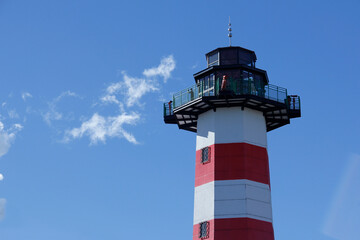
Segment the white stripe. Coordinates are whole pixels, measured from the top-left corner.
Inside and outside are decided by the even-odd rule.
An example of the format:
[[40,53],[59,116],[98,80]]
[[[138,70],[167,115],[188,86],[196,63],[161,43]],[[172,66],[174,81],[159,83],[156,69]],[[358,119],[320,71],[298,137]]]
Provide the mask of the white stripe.
[[267,148],[267,135],[265,118],[261,112],[246,108],[242,111],[240,107],[233,107],[231,108],[219,108],[215,112],[211,110],[199,115],[197,123],[197,139],[196,150],[198,150],[216,143],[234,143],[243,142]]
[[244,179],[239,180],[226,180],[210,182],[199,186],[195,188],[194,219],[194,224],[213,219],[234,218],[251,218],[269,222],[272,222],[271,191],[270,190],[269,185]]

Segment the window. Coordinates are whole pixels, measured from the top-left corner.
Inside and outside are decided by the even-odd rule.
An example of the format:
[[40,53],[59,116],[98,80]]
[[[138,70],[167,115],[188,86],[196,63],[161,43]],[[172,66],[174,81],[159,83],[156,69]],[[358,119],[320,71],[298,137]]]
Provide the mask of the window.
[[210,160],[211,150],[210,152],[210,147],[206,147],[201,150],[202,151],[201,154],[201,163],[203,163],[204,164],[209,162]]
[[210,96],[214,96],[214,88],[215,80],[215,76],[214,74],[210,74],[209,84],[210,92],[209,91]]
[[210,55],[208,55],[208,67],[215,65],[219,65],[219,54],[220,53],[216,52]]
[[199,238],[208,238],[209,236],[209,222],[205,221],[207,222],[204,222],[200,223],[199,228],[200,226],[199,233]]

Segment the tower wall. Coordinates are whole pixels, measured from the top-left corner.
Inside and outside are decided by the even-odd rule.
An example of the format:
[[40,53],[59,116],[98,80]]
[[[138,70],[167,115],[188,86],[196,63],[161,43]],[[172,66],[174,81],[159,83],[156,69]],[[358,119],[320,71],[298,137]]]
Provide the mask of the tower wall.
[[[215,111],[208,111],[198,116],[196,150],[195,196],[194,209],[194,223],[193,239],[200,239],[200,224],[207,222],[208,234],[204,238],[218,240],[237,239],[248,240],[270,240],[274,239],[272,223],[272,214],[269,169],[267,150],[266,124],[263,113],[246,108],[242,111],[240,107],[220,108]],[[207,162],[202,162],[203,148],[208,148],[208,158]]]

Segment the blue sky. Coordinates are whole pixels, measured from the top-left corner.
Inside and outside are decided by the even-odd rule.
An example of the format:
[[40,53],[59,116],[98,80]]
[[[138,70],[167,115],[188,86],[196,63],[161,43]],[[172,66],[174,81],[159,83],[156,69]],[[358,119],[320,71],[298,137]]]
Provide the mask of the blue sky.
[[192,232],[195,144],[195,135],[163,123],[162,102],[171,98],[171,94],[193,84],[193,74],[206,67],[204,54],[216,48],[228,45],[227,32],[228,16],[232,19],[234,45],[254,50],[258,58],[257,67],[267,70],[270,83],[287,88],[289,93],[301,95],[303,118],[293,120],[291,124],[268,134],[268,148],[270,163],[275,239],[355,240],[359,237],[360,187],[360,151],[359,98],[360,82],[357,73],[360,61],[360,1],[354,1],[216,1],[96,1],[88,0],[40,1],[0,0],[0,240],[31,239],[157,239],[191,239]]

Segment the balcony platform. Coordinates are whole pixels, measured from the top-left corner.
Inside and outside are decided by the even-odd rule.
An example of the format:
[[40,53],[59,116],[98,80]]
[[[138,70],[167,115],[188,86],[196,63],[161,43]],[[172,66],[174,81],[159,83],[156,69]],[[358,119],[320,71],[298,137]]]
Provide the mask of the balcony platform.
[[249,94],[245,95],[240,95],[232,96],[234,95],[214,96],[204,96],[191,101],[174,109],[172,114],[163,117],[166,124],[178,124],[179,128],[190,131],[195,132],[197,131],[197,123],[198,115],[207,111],[216,111],[217,108],[232,107],[236,107],[249,108],[263,112],[266,121],[267,131],[270,131],[290,123],[290,118],[296,118],[301,116],[300,108],[294,105],[295,106],[289,108],[288,104],[261,97],[254,95]]
[[301,116],[300,97],[295,95],[287,95],[287,90],[284,88],[268,84],[263,88],[257,88],[250,80],[236,79],[229,79],[226,90],[220,90],[220,80],[209,82],[209,85],[194,85],[173,95],[173,100],[168,103],[164,103],[164,122],[170,124],[177,124],[180,129],[196,132],[198,115],[208,111],[215,111],[219,108],[241,107],[242,109],[247,108],[253,109],[262,112],[266,120],[267,131],[270,131],[290,123],[290,118],[296,118]]

